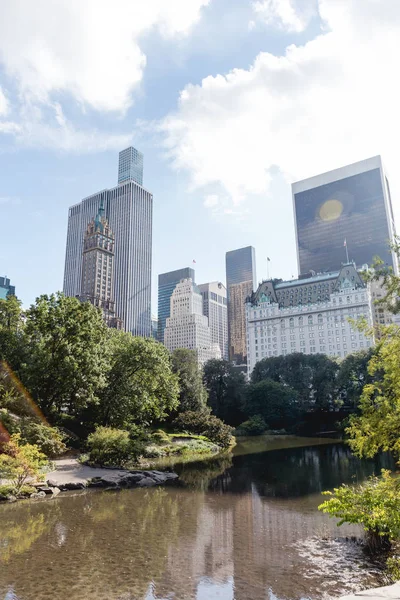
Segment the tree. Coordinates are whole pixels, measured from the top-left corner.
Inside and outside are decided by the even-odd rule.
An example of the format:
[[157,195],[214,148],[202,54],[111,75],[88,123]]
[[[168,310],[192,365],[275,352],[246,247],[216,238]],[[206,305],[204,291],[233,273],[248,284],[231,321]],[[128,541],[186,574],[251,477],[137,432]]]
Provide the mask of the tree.
[[0,456],[0,475],[7,480],[11,480],[15,494],[19,494],[23,486],[29,478],[36,478],[40,475],[43,468],[47,463],[45,455],[34,445],[28,444],[20,446],[20,435],[15,433],[8,442],[2,445],[1,449],[3,453]]
[[346,409],[350,411],[355,411],[358,407],[364,385],[372,382],[372,377],[368,372],[368,364],[373,354],[374,350],[371,349],[350,354],[340,363],[336,383],[338,391],[338,395]]
[[293,426],[298,419],[300,413],[298,403],[298,396],[295,390],[269,379],[264,380],[250,385],[247,392],[244,407],[246,414],[250,416],[262,416],[265,422],[272,428],[289,428]]
[[76,414],[87,405],[97,401],[98,391],[104,387],[108,361],[107,356],[108,330],[99,311],[88,302],[82,303],[76,298],[65,297],[61,292],[50,296],[44,295],[38,298],[26,313],[26,342],[27,350],[26,363],[21,367],[20,378],[42,410],[47,415],[54,414],[66,409],[70,414]]
[[170,355],[167,349],[161,344],[150,338],[134,337],[128,333],[114,331],[112,335],[111,342],[111,367],[107,375],[106,384],[100,393],[100,401],[97,413],[97,423],[118,428],[129,427],[132,423],[147,424],[155,420],[162,420],[178,406],[178,397],[179,391],[177,375],[172,372]]
[[396,326],[389,326],[385,331],[375,350],[373,355],[368,364],[368,373],[372,380],[364,386],[360,401],[360,415],[351,415],[350,424],[346,431],[350,437],[349,443],[353,451],[360,456],[372,457],[380,451],[390,451],[400,458],[400,329]]
[[327,409],[334,405],[336,398],[336,387],[335,382],[338,365],[336,361],[325,355],[321,354],[308,355],[301,353],[294,353],[284,356],[266,358],[258,362],[254,367],[251,378],[252,383],[257,383],[269,379],[290,387],[298,392],[298,400],[303,410]]
[[5,299],[0,299],[0,361],[7,361],[13,369],[17,369],[22,361],[23,351],[23,328],[24,324],[21,303],[15,296],[10,295]]
[[244,415],[242,410],[242,406],[246,387],[246,383],[244,374],[236,369],[233,364],[225,360],[211,359],[204,366],[204,381],[208,394],[208,404],[211,408],[212,412],[219,418],[231,425],[239,425],[244,419]]
[[200,411],[204,410],[207,400],[207,394],[202,381],[202,372],[198,364],[197,354],[195,351],[186,349],[176,349],[172,354],[172,368],[174,373],[178,376],[180,389],[178,412],[193,411]]

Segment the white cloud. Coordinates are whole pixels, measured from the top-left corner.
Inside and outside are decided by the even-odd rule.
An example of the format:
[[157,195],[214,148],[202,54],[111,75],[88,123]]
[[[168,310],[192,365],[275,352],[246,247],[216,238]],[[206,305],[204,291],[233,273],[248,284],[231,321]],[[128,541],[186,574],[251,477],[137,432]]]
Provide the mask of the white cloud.
[[189,85],[181,92],[177,110],[165,118],[160,125],[173,167],[188,172],[192,189],[207,186],[207,192],[229,193],[235,205],[252,194],[265,194],[277,172],[281,171],[289,180],[309,176],[350,162],[381,153],[394,176],[398,169],[398,141],[400,137],[398,66],[400,54],[398,43],[400,32],[400,2],[396,0],[318,0],[318,9],[322,22],[322,33],[303,46],[290,45],[283,56],[275,56],[267,52],[260,53],[249,70],[235,69],[224,75],[209,76],[198,85]]
[[217,194],[209,194],[211,195],[207,195],[204,200],[204,206],[208,208],[214,208],[218,206],[219,202],[219,198]]
[[7,114],[8,110],[8,102],[0,86],[0,116],[5,115]]
[[[290,32],[302,32],[307,26],[310,20],[316,13],[316,0],[257,0],[251,3],[256,19],[268,25],[278,27]],[[254,27],[254,21],[251,21],[251,27]]]
[[20,92],[41,101],[46,101],[54,93],[66,92],[83,104],[102,111],[124,111],[132,104],[132,92],[140,83],[147,60],[140,47],[140,37],[156,28],[163,37],[186,35],[199,18],[202,7],[207,5],[210,0],[116,0],[112,3],[108,0],[42,0],[38,2],[27,0],[14,0],[10,2],[1,1],[0,38],[0,60],[8,76],[18,83]]

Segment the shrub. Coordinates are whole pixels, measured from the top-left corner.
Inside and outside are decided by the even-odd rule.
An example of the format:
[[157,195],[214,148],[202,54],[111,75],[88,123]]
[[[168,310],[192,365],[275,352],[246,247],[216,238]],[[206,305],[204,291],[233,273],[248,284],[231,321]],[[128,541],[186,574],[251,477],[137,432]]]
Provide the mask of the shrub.
[[236,429],[235,434],[245,436],[255,436],[263,434],[268,428],[268,427],[261,415],[255,415],[248,420],[244,422]]
[[354,523],[362,525],[367,535],[367,545],[370,550],[375,552],[389,546],[394,541],[400,538],[400,479],[392,477],[390,471],[382,469],[382,477],[370,477],[367,482],[356,486],[343,485],[332,492],[323,492],[331,498],[320,505],[319,509],[333,517],[340,518],[338,525],[345,523]]
[[37,446],[29,444],[20,445],[20,434],[15,434],[11,436],[10,441],[2,445],[2,450],[3,454],[0,455],[0,476],[5,479],[11,481],[15,494],[18,495],[21,491],[28,478],[37,478],[41,476],[43,469],[47,463],[45,455],[41,452]]
[[153,432],[151,438],[157,443],[163,444],[164,443],[169,443],[170,439],[166,433],[162,430],[158,430],[154,432]]
[[232,436],[233,428],[227,425],[220,419],[204,411],[202,412],[187,411],[179,415],[177,419],[173,422],[176,429],[198,434],[203,435],[211,441],[223,448],[228,448],[232,440]]
[[21,425],[21,438],[23,443],[25,442],[36,445],[47,457],[54,458],[63,454],[66,450],[66,446],[63,441],[64,437],[58,429],[49,426],[42,423],[37,423],[30,421],[24,419]]
[[88,436],[89,462],[103,466],[124,466],[128,463],[137,460],[143,453],[145,443],[136,427],[133,432],[105,427],[98,427],[95,431]]

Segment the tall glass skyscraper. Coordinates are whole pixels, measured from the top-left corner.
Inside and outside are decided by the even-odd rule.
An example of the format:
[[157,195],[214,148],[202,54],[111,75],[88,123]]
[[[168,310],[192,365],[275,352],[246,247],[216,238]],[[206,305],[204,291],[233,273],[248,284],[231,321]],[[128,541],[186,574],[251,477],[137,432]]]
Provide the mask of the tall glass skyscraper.
[[301,275],[310,271],[321,272],[334,271],[347,260],[347,252],[350,260],[354,260],[358,267],[372,263],[375,256],[379,256],[383,261],[397,270],[396,258],[387,245],[394,239],[395,229],[389,184],[379,155],[293,184],[292,188],[297,246],[298,270]]
[[158,341],[164,343],[164,333],[167,318],[170,317],[170,299],[177,284],[183,279],[191,279],[194,284],[195,280],[195,271],[191,268],[188,267],[158,275]]
[[152,251],[152,220],[153,196],[132,178],[112,189],[104,190],[86,198],[69,209],[65,267],[63,291],[68,296],[81,296],[83,238],[88,224],[96,215],[100,205],[104,206],[104,215],[115,235],[114,286],[115,312],[122,319],[125,330],[141,336],[151,336],[151,273]]
[[143,154],[134,147],[129,147],[119,153],[118,180],[119,185],[120,184],[131,180],[143,186]]
[[229,359],[239,364],[245,364],[247,355],[246,330],[246,309],[245,304],[247,299],[257,287],[255,256],[255,249],[251,246],[227,252],[226,255],[226,270],[228,305],[228,328],[229,350]]
[[8,295],[9,296],[11,295],[15,295],[15,286],[10,285],[10,279],[6,277],[0,277],[0,299],[6,299]]

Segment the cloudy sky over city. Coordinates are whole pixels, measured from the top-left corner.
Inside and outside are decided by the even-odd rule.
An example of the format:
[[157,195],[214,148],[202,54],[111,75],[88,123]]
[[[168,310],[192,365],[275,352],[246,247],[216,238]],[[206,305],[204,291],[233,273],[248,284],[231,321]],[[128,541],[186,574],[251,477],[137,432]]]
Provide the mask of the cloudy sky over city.
[[1,213],[0,275],[8,275],[26,306],[36,297],[62,288],[68,207],[96,191],[116,185],[118,151],[132,144],[144,153],[144,186],[154,194],[153,298],[156,298],[156,274],[195,264],[197,282],[225,280],[224,261],[225,251],[251,244],[256,247],[258,280],[266,276],[266,256],[270,256],[270,274],[285,278],[297,275],[290,182],[381,153],[389,174],[397,222],[400,217],[398,159],[400,89],[399,76],[400,0],[145,0],[37,0],[0,0],[0,209]]

